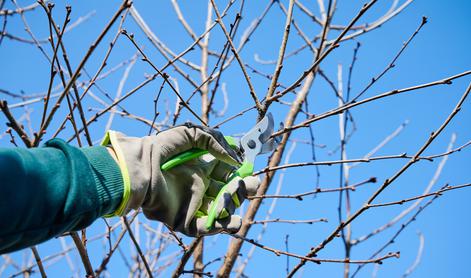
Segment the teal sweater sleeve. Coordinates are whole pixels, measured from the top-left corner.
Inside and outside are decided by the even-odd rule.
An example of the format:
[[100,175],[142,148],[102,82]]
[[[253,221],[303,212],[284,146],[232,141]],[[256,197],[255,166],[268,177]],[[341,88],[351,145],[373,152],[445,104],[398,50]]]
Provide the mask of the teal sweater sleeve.
[[49,140],[42,148],[28,149],[14,148],[0,149],[0,220],[0,250],[0,254],[11,252],[40,243],[69,231],[79,230],[85,228],[98,218],[114,212],[120,204],[123,193],[123,180],[118,166],[105,147],[76,148],[59,139]]

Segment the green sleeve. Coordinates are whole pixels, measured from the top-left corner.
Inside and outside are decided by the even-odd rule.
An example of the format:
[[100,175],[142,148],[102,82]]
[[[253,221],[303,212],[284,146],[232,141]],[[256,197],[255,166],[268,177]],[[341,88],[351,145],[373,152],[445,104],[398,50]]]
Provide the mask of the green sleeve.
[[54,139],[47,142],[44,147],[32,149],[11,148],[5,149],[0,149],[0,220],[0,250],[0,254],[7,253],[40,243],[69,231],[79,230],[85,228],[98,218],[114,212],[121,202],[123,191],[123,180],[118,166],[105,147],[76,148],[59,139]]

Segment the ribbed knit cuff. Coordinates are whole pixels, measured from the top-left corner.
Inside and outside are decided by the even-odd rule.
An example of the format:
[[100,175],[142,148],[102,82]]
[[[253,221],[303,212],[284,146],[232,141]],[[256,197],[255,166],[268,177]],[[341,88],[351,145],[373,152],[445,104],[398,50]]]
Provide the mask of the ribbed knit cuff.
[[98,195],[101,205],[101,216],[109,215],[114,213],[120,204],[122,199],[124,190],[122,174],[118,165],[109,153],[106,147],[100,146],[81,148],[81,150],[85,155],[90,163],[95,182]]

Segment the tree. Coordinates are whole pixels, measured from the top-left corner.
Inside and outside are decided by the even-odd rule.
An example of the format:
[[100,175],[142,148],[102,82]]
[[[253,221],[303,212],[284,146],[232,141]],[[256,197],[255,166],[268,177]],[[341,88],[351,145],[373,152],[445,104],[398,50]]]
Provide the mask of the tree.
[[[10,65],[20,78],[2,81],[0,108],[7,126],[1,130],[1,145],[37,147],[46,140],[58,136],[80,146],[97,144],[107,128],[117,129],[129,134],[143,136],[188,121],[219,128],[226,134],[241,134],[269,111],[281,125],[273,135],[281,140],[277,148],[269,157],[258,157],[256,174],[263,179],[257,195],[241,208],[245,222],[238,234],[191,239],[175,233],[159,223],[148,221],[138,211],[120,219],[103,219],[80,233],[72,232],[40,247],[24,251],[29,261],[21,263],[20,254],[5,255],[0,271],[15,276],[39,272],[43,276],[65,265],[75,276],[85,271],[88,276],[115,276],[127,271],[133,276],[162,276],[189,274],[196,276],[242,276],[273,272],[277,276],[304,273],[339,274],[349,278],[371,270],[374,275],[384,267],[390,273],[407,276],[416,269],[423,255],[426,232],[419,232],[419,239],[402,238],[413,233],[410,228],[419,217],[427,219],[415,227],[422,230],[437,214],[427,217],[423,212],[434,206],[445,209],[445,205],[435,200],[451,191],[467,192],[469,176],[461,170],[445,174],[443,169],[449,158],[456,158],[458,164],[469,159],[468,147],[471,142],[458,139],[453,130],[468,136],[469,115],[465,106],[471,87],[469,83],[469,57],[463,57],[464,65],[439,70],[427,68],[423,73],[401,68],[401,63],[416,70],[408,51],[424,51],[425,47],[440,49],[440,45],[424,45],[418,41],[429,19],[412,12],[413,19],[400,26],[400,17],[410,9],[412,0],[394,1],[388,6],[375,0],[364,3],[345,3],[332,0],[310,3],[296,0],[255,2],[210,0],[189,4],[173,0],[168,3],[132,3],[126,0],[119,5],[99,3],[77,5],[83,16],[73,13],[73,7],[55,7],[52,2],[41,1],[25,5],[0,0],[1,38],[2,55],[31,61],[19,62],[18,70],[8,57],[1,75],[9,76],[6,67]],[[446,91],[449,96],[436,96],[436,87]],[[409,124],[409,119],[415,127],[400,139]],[[455,45],[466,42],[466,38],[456,37]],[[77,264],[72,254],[79,254],[82,264]],[[400,269],[391,270],[399,259]]]

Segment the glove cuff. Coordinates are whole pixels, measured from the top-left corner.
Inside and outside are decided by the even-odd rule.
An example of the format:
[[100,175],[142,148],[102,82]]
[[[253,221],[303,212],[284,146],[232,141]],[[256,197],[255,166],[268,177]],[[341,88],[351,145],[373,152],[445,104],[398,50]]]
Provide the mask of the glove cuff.
[[116,153],[123,180],[124,190],[122,201],[115,212],[109,216],[122,216],[127,214],[132,209],[138,209],[144,201],[150,182],[150,174],[149,163],[143,163],[144,156],[143,158],[142,144],[140,142],[141,138],[127,137],[122,133],[110,130],[106,134],[101,144],[102,145],[111,145]]

